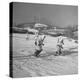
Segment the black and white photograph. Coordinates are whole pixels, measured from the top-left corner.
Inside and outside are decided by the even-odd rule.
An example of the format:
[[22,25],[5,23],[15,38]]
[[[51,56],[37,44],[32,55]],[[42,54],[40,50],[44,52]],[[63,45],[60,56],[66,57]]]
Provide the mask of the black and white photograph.
[[73,75],[78,74],[78,6],[72,5],[68,5],[50,4],[33,3],[21,2],[12,2],[8,5],[10,5],[10,34],[9,32],[10,40],[10,77],[16,78],[33,77],[54,76],[69,75]]

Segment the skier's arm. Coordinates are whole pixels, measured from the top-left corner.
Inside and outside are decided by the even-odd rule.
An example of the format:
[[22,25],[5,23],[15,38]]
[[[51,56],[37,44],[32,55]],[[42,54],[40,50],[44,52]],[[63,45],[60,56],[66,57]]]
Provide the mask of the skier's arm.
[[57,42],[58,44],[59,42],[59,37]]

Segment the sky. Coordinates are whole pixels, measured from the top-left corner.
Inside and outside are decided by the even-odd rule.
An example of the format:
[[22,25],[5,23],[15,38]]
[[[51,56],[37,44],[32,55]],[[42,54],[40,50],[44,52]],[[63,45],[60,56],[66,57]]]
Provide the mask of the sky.
[[71,26],[74,25],[78,25],[78,6],[72,6],[68,5],[70,6],[65,5],[61,5],[47,4],[40,4],[30,3],[26,3],[14,2],[13,5],[13,23],[19,24],[23,23],[34,22],[35,21],[46,24],[52,24],[50,25],[65,27],[71,25]]

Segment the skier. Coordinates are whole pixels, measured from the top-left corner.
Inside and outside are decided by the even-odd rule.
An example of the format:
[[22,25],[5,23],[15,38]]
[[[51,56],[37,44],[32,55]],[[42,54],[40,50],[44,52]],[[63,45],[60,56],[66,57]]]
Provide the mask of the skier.
[[55,55],[58,56],[56,55],[61,55],[62,54],[63,44],[64,46],[64,41],[62,37],[60,36],[58,39],[57,46],[57,50]]
[[44,43],[43,43],[46,36],[42,35],[39,35],[39,33],[35,39],[35,53],[34,53],[36,57],[38,57],[40,53],[41,53],[43,49]]

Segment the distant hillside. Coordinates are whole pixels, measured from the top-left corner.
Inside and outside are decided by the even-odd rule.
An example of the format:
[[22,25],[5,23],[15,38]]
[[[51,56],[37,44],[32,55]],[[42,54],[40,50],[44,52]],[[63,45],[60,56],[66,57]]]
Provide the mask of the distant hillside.
[[21,28],[28,27],[32,27],[32,29],[35,24],[35,22],[30,22],[32,23],[25,23],[17,24],[16,27]]
[[[31,28],[35,28],[34,26],[35,24],[39,24],[35,22],[28,22],[30,23],[25,23],[17,24],[15,25],[14,23],[14,26],[20,28],[30,27]],[[45,25],[48,27],[45,29],[54,29],[55,26],[57,29],[64,29],[64,28],[50,24],[39,23],[40,24],[44,26]],[[37,29],[38,29],[38,27],[36,28]],[[42,26],[41,28],[43,29]],[[39,27],[39,28],[40,28],[41,27]]]

